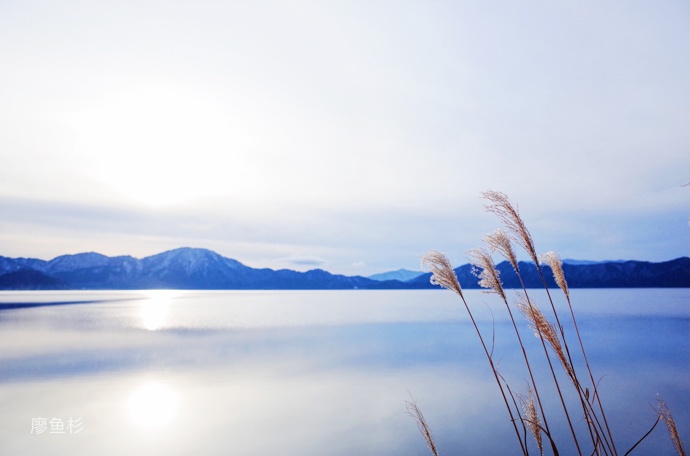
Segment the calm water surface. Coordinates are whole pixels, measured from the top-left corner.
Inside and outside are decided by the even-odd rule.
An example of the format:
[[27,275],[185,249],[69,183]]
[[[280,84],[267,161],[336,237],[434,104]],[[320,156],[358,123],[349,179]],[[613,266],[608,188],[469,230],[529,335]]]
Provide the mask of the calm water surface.
[[[448,291],[162,291],[0,292],[0,455],[192,455],[423,455],[428,453],[412,419],[406,415],[405,402],[413,395],[432,428],[442,454],[518,454],[516,440],[496,386],[471,325],[460,303]],[[671,408],[687,447],[690,443],[689,289],[573,290],[572,295],[585,345],[622,453],[653,424],[655,398],[660,394]],[[487,338],[495,337],[494,358],[513,388],[523,392],[526,377],[504,307],[492,296],[469,290],[466,295]],[[635,454],[675,454],[664,429],[660,426]],[[552,422],[560,420],[554,394],[546,381],[543,388]],[[541,349],[520,317],[529,349]],[[535,291],[537,300],[546,312],[546,296]],[[568,451],[569,439],[563,424],[562,447]],[[546,370],[534,352],[539,376]]]

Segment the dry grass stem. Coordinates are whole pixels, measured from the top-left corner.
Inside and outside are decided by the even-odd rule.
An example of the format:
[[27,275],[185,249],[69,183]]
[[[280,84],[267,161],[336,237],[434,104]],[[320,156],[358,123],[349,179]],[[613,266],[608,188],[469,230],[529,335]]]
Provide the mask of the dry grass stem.
[[562,266],[562,261],[558,253],[550,251],[540,256],[541,262],[547,265],[551,268],[556,283],[561,289],[565,295],[568,300],[570,299],[568,286],[565,278]]
[[535,336],[547,342],[560,361],[569,377],[577,384],[575,375],[571,365],[567,358],[561,342],[555,327],[547,319],[535,303],[527,298],[523,293],[518,293],[518,299],[516,304],[519,310],[524,314],[535,334]]
[[[504,301],[506,298],[500,279],[500,275],[490,254],[486,249],[481,247],[467,252],[468,258],[475,269],[473,272],[479,279],[479,285],[491,292],[498,294]],[[477,270],[481,268],[481,272]]]
[[441,286],[455,292],[462,298],[463,298],[462,290],[456,275],[448,258],[443,254],[435,250],[431,250],[422,257],[421,264],[422,270],[428,271],[432,272],[431,283],[437,285]]
[[465,307],[485,353],[507,409],[513,426],[524,454],[527,454],[526,449],[520,435],[510,406],[503,387],[499,378],[498,373],[492,359],[492,356],[487,347],[483,337],[469,306],[464,297],[459,282],[450,262],[444,254],[434,250],[430,250],[422,259],[422,269],[427,270],[432,272],[431,283],[436,284],[453,291],[459,295]]
[[[570,314],[585,364],[594,392],[594,396],[589,411],[585,412],[591,416],[590,423],[602,429],[600,437],[603,441],[615,455],[616,451],[613,438],[600,397],[597,392],[597,387],[587,357],[581,337],[576,319],[571,305],[568,285],[563,270],[561,256],[556,252],[550,251],[540,256],[541,263],[548,265],[551,269],[555,281],[564,294],[568,303]],[[594,409],[594,400],[596,400],[601,416],[601,422]],[[583,393],[580,386],[580,393],[585,396],[583,400],[589,402],[589,398],[586,389]],[[566,343],[566,352],[570,360],[570,354]],[[576,380],[574,372],[572,377],[575,382]],[[560,334],[565,338],[562,329]]]
[[482,193],[483,198],[489,201],[485,206],[486,210],[497,215],[512,235],[513,240],[521,246],[529,255],[536,264],[538,264],[538,260],[536,251],[533,240],[524,222],[520,216],[517,208],[504,193],[495,191],[487,191]]
[[420,432],[423,436],[427,443],[431,452],[434,456],[438,456],[438,454],[431,430],[426,421],[421,411],[414,400],[410,401],[406,401],[406,406],[408,413],[415,421]]
[[497,229],[493,232],[485,236],[484,240],[492,252],[497,252],[510,262],[515,271],[519,272],[518,264],[515,252],[509,237],[502,229]]
[[679,436],[677,428],[674,420],[669,409],[666,404],[662,399],[658,398],[657,400],[658,404],[658,411],[659,415],[666,425],[672,442],[677,452],[681,456],[685,456],[686,454]]

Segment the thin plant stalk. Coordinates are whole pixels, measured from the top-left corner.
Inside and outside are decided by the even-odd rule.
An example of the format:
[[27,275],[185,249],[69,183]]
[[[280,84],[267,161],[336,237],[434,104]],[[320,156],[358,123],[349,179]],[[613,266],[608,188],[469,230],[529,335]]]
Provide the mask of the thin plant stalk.
[[[597,416],[590,404],[576,374],[569,347],[566,341],[564,329],[557,312],[541,266],[537,261],[536,267],[542,281],[545,290],[560,333],[565,351],[572,373],[570,376],[578,394],[584,412],[592,440],[596,448],[596,440],[592,434],[592,426],[595,426],[594,433],[598,435],[612,453],[614,455],[618,455],[612,438],[602,437],[596,427],[597,426],[603,431],[602,427]],[[572,308],[569,298],[569,293],[566,293],[567,300],[569,307],[572,320],[576,329],[576,333],[583,355],[586,361],[586,356]],[[588,371],[593,391],[597,388],[588,362],[586,362],[586,370]],[[610,429],[606,423],[608,435],[611,436]],[[604,415],[600,401],[599,403],[600,412]],[[557,281],[561,280],[560,276]]]
[[517,420],[520,422],[523,429],[523,431],[525,446],[527,445],[527,427],[525,424],[525,420],[522,416],[516,399],[508,383],[501,373],[497,373],[500,378],[505,386],[506,389],[512,401],[518,416]]
[[[529,304],[529,297],[511,241],[510,237],[504,230],[498,229],[484,238],[485,242],[489,247],[491,251],[498,252],[511,264],[520,282],[525,298]],[[508,204],[509,208],[505,212],[509,213],[513,219],[518,219],[511,225],[516,232],[522,233],[520,245],[526,248],[533,247],[533,242],[526,227],[522,221],[517,210]],[[537,337],[539,337],[552,374],[553,379],[559,393],[561,393],[558,381],[541,333],[537,327]],[[563,401],[561,401],[567,418],[569,420],[569,415]],[[541,406],[540,395],[535,391],[538,402]],[[590,435],[594,443],[596,441],[590,429]],[[545,419],[545,427],[548,428]],[[504,205],[507,198],[504,200]]]
[[550,330],[551,325],[547,323],[545,318],[530,298],[526,292],[522,294],[518,293],[518,307],[523,313],[529,321],[534,322],[533,327],[535,334],[540,341],[561,403],[572,436],[579,455],[583,455],[580,447],[578,438],[576,433],[558,380],[546,344],[550,339],[552,348],[557,352],[557,337],[554,331]]
[[[588,401],[582,388],[578,381],[571,355],[565,336],[564,329],[557,312],[542,270],[531,235],[519,214],[517,208],[504,193],[492,191],[487,191],[481,195],[490,202],[485,207],[487,211],[496,214],[509,231],[511,238],[523,248],[535,264],[540,276],[556,321],[557,328],[561,335],[570,370],[569,375],[574,383],[585,414],[589,432],[596,451],[598,439],[594,436],[599,434],[594,423],[598,418],[588,408]],[[616,455],[615,449],[607,437],[602,438],[611,452]],[[595,385],[588,363],[587,366],[594,389]]]
[[[641,443],[651,434],[658,424],[661,419],[661,415],[657,415],[655,422],[647,432],[647,433],[642,436],[623,456],[627,456]],[[683,456],[685,455],[680,455]]]
[[[487,288],[492,292],[499,295],[506,307],[521,350],[523,355],[528,372],[543,422],[546,433],[550,434],[550,430],[537,385],[525,347],[501,282],[499,273],[489,252],[484,249],[480,248],[468,252],[469,259],[473,265],[482,269],[482,271],[479,275],[480,281],[480,285]],[[558,451],[551,439],[553,453],[558,456]],[[512,247],[507,244],[507,251],[512,251]],[[486,242],[491,244],[490,239]],[[510,256],[514,257],[514,255],[507,254]]]
[[[532,303],[528,293],[516,258],[513,250],[510,245],[510,241],[501,230],[497,230],[494,234],[493,243],[490,239],[489,245],[500,252],[510,262],[514,269],[520,282],[523,294],[517,296],[523,296],[527,304],[531,307]],[[556,375],[541,329],[538,326],[535,331],[538,339],[540,340],[548,366],[562,406],[572,436],[579,454],[582,454],[576,434],[560,387],[560,384]],[[555,445],[549,434],[550,441],[553,447]]]
[[472,312],[464,297],[456,275],[448,259],[442,253],[432,250],[427,253],[422,259],[422,270],[431,270],[432,274],[431,282],[442,286],[458,294],[468,314],[479,339],[492,371],[511,419],[512,424],[524,455],[528,454],[525,444],[519,433],[512,410],[509,404],[496,367]]
[[615,444],[601,400],[596,383],[591,370],[579,329],[570,298],[570,294],[563,270],[561,258],[554,252],[548,252],[541,256],[542,262],[546,263],[551,269],[553,273],[555,281],[565,296],[577,338],[590,380],[593,388],[592,393],[597,402],[598,407],[614,454],[617,454]]

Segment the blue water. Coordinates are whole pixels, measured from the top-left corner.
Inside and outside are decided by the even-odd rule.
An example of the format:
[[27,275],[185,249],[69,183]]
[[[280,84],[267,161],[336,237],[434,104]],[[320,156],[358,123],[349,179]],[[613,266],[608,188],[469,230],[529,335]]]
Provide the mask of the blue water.
[[[471,323],[456,296],[447,291],[417,290],[413,291],[239,291],[3,292],[0,300],[0,454],[17,455],[149,455],[226,454],[241,455],[429,455],[412,419],[406,414],[405,401],[414,398],[430,424],[441,454],[519,454],[515,435]],[[652,425],[657,394],[663,397],[673,413],[685,444],[689,446],[690,410],[690,290],[573,290],[572,297],[587,353],[621,454]],[[470,290],[465,295],[487,340],[493,342],[494,360],[515,391],[523,392],[527,377],[504,306],[493,296]],[[516,315],[538,376],[550,421],[565,455],[573,448],[539,351],[540,346],[521,316]],[[634,454],[674,454],[665,429],[661,424]],[[574,334],[561,298],[556,297],[568,338]],[[534,296],[548,316],[545,294],[536,291]],[[567,379],[557,372],[569,394]],[[577,342],[569,339],[574,355]]]

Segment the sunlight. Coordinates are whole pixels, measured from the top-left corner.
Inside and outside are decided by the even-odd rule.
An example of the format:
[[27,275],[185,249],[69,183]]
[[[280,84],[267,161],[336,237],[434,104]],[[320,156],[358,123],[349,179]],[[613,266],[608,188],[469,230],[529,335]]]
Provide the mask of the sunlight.
[[176,292],[169,290],[153,290],[149,292],[149,299],[144,301],[140,309],[140,315],[143,327],[150,331],[158,330],[164,326],[169,309],[171,299],[176,296]]
[[[189,203],[201,197],[217,194],[223,190],[224,166],[216,166],[219,152],[237,148],[236,135],[228,137],[227,130],[233,122],[222,109],[201,91],[174,85],[155,84],[149,85],[139,83],[130,87],[125,91],[100,100],[99,106],[73,114],[70,121],[79,136],[81,160],[89,170],[89,178],[104,185],[121,198],[149,207],[157,207]],[[234,166],[242,166],[242,160],[233,155]]]
[[134,391],[130,397],[129,402],[129,415],[133,422],[149,429],[154,428],[158,428],[170,423],[175,416],[177,409],[177,396],[173,390],[168,386],[159,382],[153,381],[144,384]]

